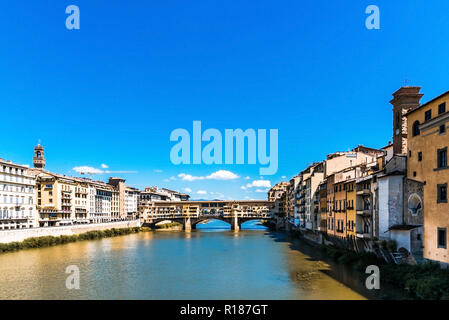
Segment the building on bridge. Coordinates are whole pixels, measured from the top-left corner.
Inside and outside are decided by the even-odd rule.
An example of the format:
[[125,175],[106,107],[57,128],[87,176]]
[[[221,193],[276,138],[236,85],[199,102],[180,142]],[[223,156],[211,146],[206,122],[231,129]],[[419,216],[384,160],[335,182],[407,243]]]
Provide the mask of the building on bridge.
[[186,194],[164,188],[152,187],[146,187],[145,190],[140,192],[140,198],[139,205],[142,206],[150,205],[152,202],[157,201],[167,202],[176,201],[188,201],[190,197],[188,194]]
[[181,222],[184,226],[185,230],[189,230],[195,227],[199,222],[210,219],[216,219],[224,221],[230,224],[232,229],[239,230],[242,223],[246,221],[258,219],[268,219],[272,217],[274,202],[263,200],[225,201],[213,200],[215,201],[153,201],[140,204],[139,210],[141,223],[147,225],[153,225],[159,222],[166,220]]

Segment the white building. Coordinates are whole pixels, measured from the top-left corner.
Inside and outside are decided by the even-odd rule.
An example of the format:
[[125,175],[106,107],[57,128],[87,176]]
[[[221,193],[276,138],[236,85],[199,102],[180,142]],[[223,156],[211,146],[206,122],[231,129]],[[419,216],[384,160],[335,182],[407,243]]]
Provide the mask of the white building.
[[95,223],[110,222],[112,219],[112,202],[113,194],[115,190],[110,186],[104,183],[94,182],[89,187],[89,219],[91,223]]
[[129,187],[125,188],[124,206],[125,214],[126,212],[128,218],[134,219],[137,217],[138,213],[138,207],[140,195],[140,191],[137,189]]
[[28,173],[28,167],[0,159],[0,230],[30,228],[37,226],[37,219],[35,197],[35,177]]

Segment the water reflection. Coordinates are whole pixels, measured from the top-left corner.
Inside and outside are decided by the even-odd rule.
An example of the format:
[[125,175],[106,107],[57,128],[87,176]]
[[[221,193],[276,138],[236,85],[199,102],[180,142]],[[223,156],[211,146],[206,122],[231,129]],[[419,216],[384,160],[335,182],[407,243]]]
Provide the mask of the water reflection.
[[[0,255],[0,299],[7,299],[363,299],[364,295],[356,292],[357,288],[342,284],[353,280],[349,274],[343,274],[335,267],[304,252],[305,248],[295,247],[301,244],[289,242],[281,235],[262,230],[240,231],[222,230],[218,232],[207,232],[200,228],[189,233],[179,232],[150,232],[93,241],[80,242],[47,248],[27,250]],[[77,265],[80,270],[80,290],[66,290],[65,285],[66,275],[65,270],[68,265]]]

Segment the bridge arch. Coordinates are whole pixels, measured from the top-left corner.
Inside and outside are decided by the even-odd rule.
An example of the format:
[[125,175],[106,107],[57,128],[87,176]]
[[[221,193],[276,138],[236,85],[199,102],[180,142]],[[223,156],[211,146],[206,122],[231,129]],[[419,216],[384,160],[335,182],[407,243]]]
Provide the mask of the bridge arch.
[[221,217],[206,218],[200,217],[202,218],[198,218],[194,219],[191,221],[192,229],[196,229],[196,227],[206,221],[218,221],[222,222],[227,226],[230,228],[232,227],[230,219],[228,219]]

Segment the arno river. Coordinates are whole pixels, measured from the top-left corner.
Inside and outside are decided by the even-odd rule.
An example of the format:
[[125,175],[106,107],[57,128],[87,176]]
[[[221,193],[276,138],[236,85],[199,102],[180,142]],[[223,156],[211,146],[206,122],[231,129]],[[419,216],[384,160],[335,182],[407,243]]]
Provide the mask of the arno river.
[[[0,299],[362,299],[383,298],[379,293],[373,294],[364,288],[364,278],[350,269],[321,260],[315,256],[316,249],[297,241],[286,241],[284,234],[272,233],[254,224],[247,226],[253,230],[234,231],[215,229],[198,229],[190,233],[157,231],[92,241],[84,241],[47,248],[25,250],[12,253],[0,254]],[[76,265],[80,271],[80,289],[67,290],[65,269],[70,265]],[[207,225],[201,225],[197,228],[217,227],[218,222]]]

